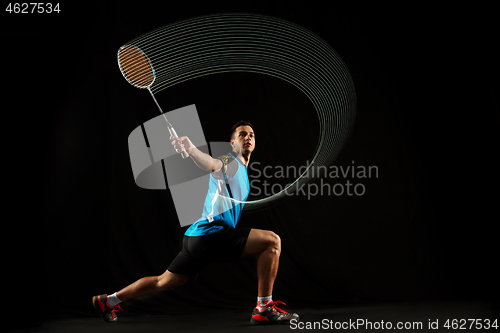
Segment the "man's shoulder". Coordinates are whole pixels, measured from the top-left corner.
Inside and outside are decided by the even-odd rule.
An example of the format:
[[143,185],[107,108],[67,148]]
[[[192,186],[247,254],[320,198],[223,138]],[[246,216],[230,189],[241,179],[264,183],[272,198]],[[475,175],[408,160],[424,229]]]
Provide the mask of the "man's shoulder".
[[218,156],[217,159],[221,160],[221,161],[223,165],[221,169],[222,173],[227,175],[231,178],[234,176],[238,169],[238,164],[233,156],[229,154]]
[[233,156],[229,154],[225,154],[225,155],[218,156],[217,159],[221,160],[224,165],[226,165],[230,163],[234,160],[234,158]]

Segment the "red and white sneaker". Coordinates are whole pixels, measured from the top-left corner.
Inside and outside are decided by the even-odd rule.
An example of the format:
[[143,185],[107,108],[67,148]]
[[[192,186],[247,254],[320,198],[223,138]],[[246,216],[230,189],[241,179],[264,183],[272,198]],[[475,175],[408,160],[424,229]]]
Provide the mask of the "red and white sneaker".
[[101,315],[104,321],[109,322],[116,322],[118,318],[117,317],[115,313],[118,311],[123,311],[120,306],[119,304],[113,307],[110,307],[107,303],[107,294],[101,294],[103,295],[93,296],[92,301],[94,307]]
[[269,303],[265,309],[261,311],[258,310],[258,307],[254,308],[250,322],[253,324],[289,324],[291,319],[299,320],[299,315],[295,313],[289,313],[277,307],[277,304],[281,304],[286,305],[283,301],[275,301],[270,303]]

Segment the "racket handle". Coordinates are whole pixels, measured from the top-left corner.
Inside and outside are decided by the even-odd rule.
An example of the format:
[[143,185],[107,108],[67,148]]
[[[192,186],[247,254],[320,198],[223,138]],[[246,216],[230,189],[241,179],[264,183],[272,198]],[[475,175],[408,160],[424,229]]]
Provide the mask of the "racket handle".
[[[171,126],[168,127],[170,133],[173,137],[178,138],[178,136],[175,131],[173,127]],[[185,159],[189,157],[189,155],[186,150],[183,149],[181,152],[181,155],[183,159]]]

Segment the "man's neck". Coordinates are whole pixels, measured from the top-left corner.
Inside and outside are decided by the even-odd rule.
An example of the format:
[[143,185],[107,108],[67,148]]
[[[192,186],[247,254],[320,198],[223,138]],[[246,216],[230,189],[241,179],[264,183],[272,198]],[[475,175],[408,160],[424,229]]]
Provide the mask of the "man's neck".
[[248,166],[250,159],[250,155],[252,154],[247,154],[249,155],[243,155],[241,156],[244,161],[243,164],[248,167]]
[[251,153],[245,155],[241,154],[235,154],[233,151],[233,155],[234,153],[237,159],[238,158],[242,164],[248,167],[249,161],[250,161],[250,157]]

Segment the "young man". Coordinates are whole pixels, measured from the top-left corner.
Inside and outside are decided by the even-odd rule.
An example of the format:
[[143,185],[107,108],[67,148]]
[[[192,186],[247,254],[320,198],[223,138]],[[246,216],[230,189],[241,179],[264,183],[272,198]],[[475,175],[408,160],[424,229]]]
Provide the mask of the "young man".
[[287,323],[292,319],[299,319],[298,314],[288,313],[277,307],[277,304],[285,304],[280,301],[272,302],[272,291],[278,268],[281,249],[280,237],[271,231],[246,228],[235,228],[250,190],[247,169],[251,155],[255,147],[255,135],[251,123],[241,120],[232,127],[230,140],[232,152],[215,159],[197,149],[187,137],[171,138],[177,153],[186,150],[197,166],[206,171],[211,171],[209,186],[202,217],[188,228],[184,236],[182,250],[162,275],[142,278],[112,295],[103,294],[93,297],[93,305],[101,314],[104,320],[113,322],[117,320],[116,311],[121,310],[119,303],[126,300],[150,293],[171,290],[182,285],[202,269],[212,262],[234,262],[242,257],[253,254],[259,254],[257,263],[258,289],[257,304],[251,316],[251,324]]

